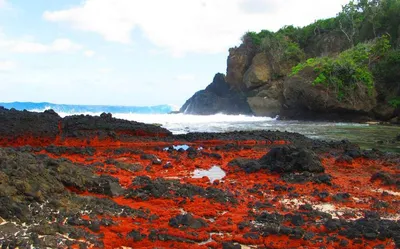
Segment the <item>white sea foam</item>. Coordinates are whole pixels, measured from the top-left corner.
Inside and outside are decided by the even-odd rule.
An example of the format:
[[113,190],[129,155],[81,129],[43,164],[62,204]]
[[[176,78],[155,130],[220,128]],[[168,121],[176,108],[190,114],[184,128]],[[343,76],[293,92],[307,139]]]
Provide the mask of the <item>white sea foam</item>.
[[[295,121],[279,120],[269,117],[260,117],[241,115],[233,115],[219,114],[206,116],[200,115],[170,114],[149,114],[127,113],[111,113],[114,117],[123,119],[151,124],[159,124],[163,127],[169,130],[174,134],[183,134],[191,132],[223,132],[238,131],[261,130],[275,130],[299,133],[314,139],[333,140],[338,140],[347,139],[360,145],[364,149],[376,148],[396,152],[400,152],[400,144],[377,144],[376,141],[391,141],[400,131],[400,127],[390,126],[385,126],[383,130],[381,125],[375,125],[351,123],[318,122],[302,121]],[[72,115],[81,114],[99,116],[101,112],[76,112],[76,110],[71,109],[66,112],[58,112],[61,117]],[[32,111],[43,112],[44,110],[30,110]]]
[[175,134],[181,134],[189,132],[220,132],[238,130],[246,130],[257,129],[257,127],[261,125],[264,129],[269,126],[271,126],[271,122],[275,121],[275,119],[268,117],[259,117],[240,115],[230,115],[220,114],[204,116],[200,115],[169,114],[158,114],[154,115],[142,114],[120,114],[116,113],[114,117],[146,123],[157,123],[168,129]]
[[[239,130],[244,130],[265,129],[273,125],[270,123],[276,121],[276,118],[264,117],[260,117],[241,115],[228,115],[224,114],[208,115],[197,115],[175,114],[149,114],[127,113],[112,113],[113,117],[133,121],[141,122],[151,124],[159,124],[161,125],[175,134],[182,134],[190,132],[221,132]],[[81,115],[79,114],[97,116],[102,114],[99,112],[74,112],[72,109],[71,112],[57,112],[62,117],[73,115]],[[29,111],[42,112],[45,110],[51,108],[46,108],[42,110],[34,109]]]

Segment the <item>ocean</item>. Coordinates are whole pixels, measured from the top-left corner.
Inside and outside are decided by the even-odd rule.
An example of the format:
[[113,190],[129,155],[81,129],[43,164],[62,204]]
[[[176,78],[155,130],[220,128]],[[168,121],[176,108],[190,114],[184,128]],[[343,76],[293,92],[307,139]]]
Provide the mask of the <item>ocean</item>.
[[[152,107],[126,107],[104,106],[61,105],[46,103],[37,104],[33,103],[26,104],[19,102],[19,105],[6,106],[6,108],[26,109],[30,111],[42,112],[47,109],[53,109],[62,117],[79,114],[92,115],[99,115],[103,112],[109,112],[113,114],[112,117],[151,124],[158,124],[176,134],[182,134],[192,132],[222,132],[237,131],[260,130],[275,130],[299,133],[311,138],[326,140],[342,140],[346,139],[352,142],[359,144],[361,148],[368,149],[376,148],[387,151],[400,152],[400,142],[396,139],[400,134],[400,127],[396,126],[369,124],[347,123],[320,122],[302,121],[282,121],[275,118],[238,115],[231,115],[219,114],[206,116],[198,115],[174,114],[167,114],[176,109],[168,105],[164,105]],[[0,102],[0,106],[5,105]]]

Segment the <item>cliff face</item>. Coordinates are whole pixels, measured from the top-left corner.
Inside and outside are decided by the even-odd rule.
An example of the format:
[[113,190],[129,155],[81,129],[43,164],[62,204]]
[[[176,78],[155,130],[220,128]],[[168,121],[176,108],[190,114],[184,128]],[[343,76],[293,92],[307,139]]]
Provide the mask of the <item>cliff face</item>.
[[[222,74],[217,74],[213,82],[205,90],[197,92],[193,97],[189,99],[181,109],[181,112],[195,114],[213,114],[217,113],[236,114],[248,114],[274,117],[278,115],[283,119],[295,119],[359,121],[380,120],[398,122],[398,110],[389,104],[389,99],[398,96],[399,82],[391,82],[392,90],[388,91],[387,80],[375,79],[373,91],[359,83],[351,90],[351,94],[345,99],[338,98],[336,91],[324,84],[313,84],[316,75],[312,68],[306,68],[296,75],[291,75],[292,69],[297,63],[288,59],[278,61],[272,52],[263,51],[255,46],[249,40],[245,40],[240,46],[230,49],[227,61],[227,75],[225,79]],[[328,56],[333,58],[350,47],[343,34],[336,32],[316,34],[303,49],[306,58]]]

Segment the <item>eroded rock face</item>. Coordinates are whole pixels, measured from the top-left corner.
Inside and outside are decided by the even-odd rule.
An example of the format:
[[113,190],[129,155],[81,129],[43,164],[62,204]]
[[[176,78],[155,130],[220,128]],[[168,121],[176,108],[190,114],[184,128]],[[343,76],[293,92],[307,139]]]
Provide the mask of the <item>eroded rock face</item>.
[[285,80],[283,93],[284,97],[284,101],[287,109],[298,110],[298,114],[303,110],[310,111],[316,113],[350,113],[362,115],[362,114],[366,115],[373,109],[376,104],[375,93],[369,94],[367,88],[361,84],[357,86],[351,96],[346,96],[343,100],[339,100],[336,92],[322,85],[314,85],[312,84],[315,74],[311,68],[306,68],[296,76],[291,77]]
[[343,33],[339,32],[324,32],[324,30],[320,30],[316,29],[315,32],[316,36],[308,42],[304,49],[306,54],[310,57],[316,57],[333,55],[338,54],[343,51],[351,47],[349,42]]
[[218,113],[233,114],[252,114],[251,110],[246,100],[246,96],[241,92],[231,88],[229,84],[225,80],[224,74],[216,74],[213,81],[205,90],[200,91],[196,93],[188,100],[185,103],[179,111],[187,114],[191,114],[210,115]]
[[280,113],[281,107],[282,106],[280,101],[275,99],[271,99],[266,97],[249,97],[247,100],[249,104],[250,107],[255,115],[260,116],[275,117]]
[[231,86],[236,89],[243,89],[244,87],[243,82],[243,78],[247,70],[251,64],[254,56],[255,56],[255,52],[253,46],[250,41],[242,43],[239,47],[231,48],[229,51],[229,55],[227,61],[227,71],[226,82]]
[[271,80],[272,76],[272,70],[271,70],[269,65],[269,61],[266,54],[264,53],[259,53],[254,56],[251,65],[244,75],[243,77],[243,81],[247,88],[248,89],[253,89],[261,86],[265,84]]

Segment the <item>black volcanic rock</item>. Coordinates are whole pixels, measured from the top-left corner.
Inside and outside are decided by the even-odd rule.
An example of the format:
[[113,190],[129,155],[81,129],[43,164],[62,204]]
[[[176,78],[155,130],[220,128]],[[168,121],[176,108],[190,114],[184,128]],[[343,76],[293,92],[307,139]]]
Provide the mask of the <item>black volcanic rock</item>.
[[224,75],[219,73],[215,75],[212,83],[204,90],[199,91],[196,93],[181,107],[180,112],[187,114],[191,114],[210,115],[218,113],[233,114],[253,114],[247,102],[246,96],[242,93],[238,91],[231,89],[229,85],[226,83]]
[[69,116],[62,118],[52,110],[47,110],[41,113],[25,111],[20,111],[13,109],[10,110],[0,107],[0,137],[7,140],[3,141],[4,144],[9,144],[9,142],[15,142],[19,139],[23,139],[25,144],[30,144],[29,138],[36,140],[32,142],[41,144],[40,141],[50,144],[55,141],[58,136],[65,138],[74,138],[89,139],[93,137],[106,138],[111,138],[116,139],[121,136],[136,137],[150,136],[151,137],[163,137],[172,135],[172,133],[166,129],[155,125],[146,124],[138,122],[113,118],[111,114],[104,113],[99,116],[79,115]]
[[2,107],[0,107],[0,137],[5,138],[17,138],[31,136],[29,137],[42,138],[48,138],[55,139],[59,131],[58,124],[61,119],[59,115],[52,110],[47,110],[43,112],[39,113],[26,111],[18,111],[14,109],[9,110]]
[[310,150],[304,149],[300,149],[290,146],[283,146],[285,147],[274,148],[270,150],[267,154],[262,157],[259,161],[263,168],[266,168],[274,172],[282,173],[299,172],[312,172],[319,173],[324,172],[324,168],[319,158],[315,153]]
[[153,125],[146,124],[138,122],[119,119],[113,118],[111,114],[104,113],[99,116],[81,115],[68,116],[62,119],[62,133],[64,137],[80,137],[89,138],[95,135],[102,137],[110,137],[115,138],[120,133],[128,135],[139,136],[145,136],[149,135],[153,136],[162,135],[171,135],[172,133],[166,129]]
[[200,218],[195,218],[189,213],[187,214],[181,214],[174,217],[169,220],[169,225],[176,228],[181,228],[179,227],[187,228],[187,227],[195,229],[203,228],[208,226],[206,221]]

